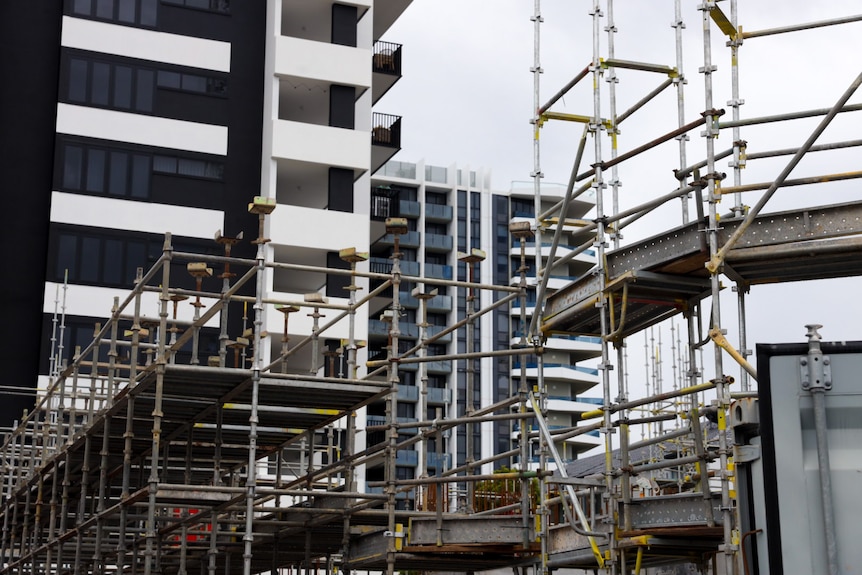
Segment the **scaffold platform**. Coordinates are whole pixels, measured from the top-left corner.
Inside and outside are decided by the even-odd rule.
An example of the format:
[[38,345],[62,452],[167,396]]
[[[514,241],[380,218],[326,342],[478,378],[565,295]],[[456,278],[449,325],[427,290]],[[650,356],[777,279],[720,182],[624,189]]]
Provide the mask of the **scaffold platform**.
[[[729,278],[745,286],[862,275],[862,202],[854,202],[812,208],[764,214],[756,217],[737,243],[727,254],[722,271]],[[709,273],[705,266],[710,257],[707,242],[707,222],[699,220],[607,253],[605,297],[613,304],[611,329],[617,331],[615,337],[625,337],[690,308],[711,294]],[[601,336],[599,297],[602,278],[593,273],[571,283],[548,298],[542,325],[544,334],[561,333],[594,336]],[[743,217],[721,218],[718,231],[719,245],[723,245],[742,223]]]

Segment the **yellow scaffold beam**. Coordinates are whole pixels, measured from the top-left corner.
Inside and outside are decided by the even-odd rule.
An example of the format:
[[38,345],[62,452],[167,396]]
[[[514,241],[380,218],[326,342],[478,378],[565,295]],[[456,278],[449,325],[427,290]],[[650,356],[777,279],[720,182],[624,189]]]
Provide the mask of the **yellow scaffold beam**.
[[[574,122],[588,124],[593,121],[593,117],[584,115],[572,114],[557,112],[545,112],[540,117],[539,124],[543,124],[548,120],[557,120]],[[610,129],[611,127],[611,122],[605,118],[600,121],[605,128]]]
[[732,40],[736,40],[739,32],[716,4],[709,12],[711,17],[722,32]]
[[674,67],[656,64],[632,61],[616,59],[601,59],[600,62],[601,67],[606,69],[611,67],[644,71],[665,74],[672,78],[679,76],[679,71]]

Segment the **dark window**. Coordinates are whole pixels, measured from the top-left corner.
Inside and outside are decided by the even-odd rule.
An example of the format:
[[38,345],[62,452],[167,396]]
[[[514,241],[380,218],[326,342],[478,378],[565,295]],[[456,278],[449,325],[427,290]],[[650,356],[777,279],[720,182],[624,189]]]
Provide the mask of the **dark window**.
[[[148,269],[161,253],[163,238],[132,232],[107,232],[100,230],[77,227],[70,229],[66,226],[59,225],[50,234],[52,241],[49,263],[49,280],[63,281],[65,272],[68,268],[68,280],[73,283],[95,284],[113,287],[131,287],[138,267]],[[215,253],[218,247],[212,242],[175,237],[174,248],[180,251],[207,253]],[[185,271],[185,263],[177,263],[172,268],[172,282],[181,287],[191,288],[195,284]]]
[[71,59],[70,64],[69,99],[75,102],[85,102],[87,99],[87,76],[88,62],[78,59]]
[[118,14],[117,19],[122,22],[129,23],[135,23],[135,3],[127,0],[119,2],[118,10]]
[[[137,267],[144,267],[146,271],[147,253],[147,249],[146,245],[142,243],[128,242],[126,246],[126,258],[123,265],[125,269],[124,276],[129,281],[134,281],[137,273]],[[116,265],[117,269],[120,269],[120,265]]]
[[139,69],[137,72],[136,109],[142,111],[152,111],[153,105],[154,77],[154,72],[150,70],[145,70]]
[[99,62],[92,63],[91,82],[91,95],[90,102],[99,105],[108,105],[109,101],[110,83],[110,65]]
[[139,24],[146,26],[156,26],[157,18],[157,0],[140,0],[140,17]]
[[445,193],[441,193],[426,191],[425,198],[425,204],[442,205],[447,205],[447,197]]
[[81,16],[126,24],[138,24],[155,28],[157,21],[157,0],[73,0],[72,4],[71,13],[77,16]]
[[92,14],[92,0],[74,0],[73,5],[73,13],[77,14],[88,15]]
[[57,184],[62,190],[75,191],[82,190],[96,194],[106,194],[117,197],[129,197],[137,199],[148,199],[151,195],[151,175],[154,171],[159,173],[192,177],[215,181],[223,181],[224,163],[194,158],[180,158],[160,155],[154,156],[122,149],[97,147],[89,145],[66,144],[61,148],[62,166],[62,176],[58,178]]
[[159,71],[158,76],[158,86],[168,88],[180,89],[182,76],[179,72],[163,71]]
[[177,160],[175,157],[155,156],[153,162],[153,169],[157,172],[175,174],[177,170]]
[[154,71],[146,69],[134,69],[128,66],[96,61],[92,62],[72,57],[69,62],[69,88],[68,95],[69,101],[85,103],[102,107],[149,112],[153,110],[154,86]]
[[57,263],[54,278],[58,281],[64,281],[67,269],[76,273],[77,253],[77,237],[67,234],[58,234]]
[[101,258],[100,253],[101,242],[99,238],[83,237],[81,240],[81,250],[80,267],[77,279],[84,282],[99,282],[99,263]]
[[167,4],[184,7],[223,13],[230,13],[230,0],[162,0],[162,3]]
[[114,239],[107,239],[104,244],[104,266],[103,280],[106,284],[115,285],[122,283],[123,247],[122,241]]
[[105,152],[101,150],[90,150],[88,154],[86,189],[88,191],[100,193],[104,191],[105,161]]
[[132,108],[132,69],[124,66],[117,66],[115,70],[114,89],[114,105],[119,108],[128,109]]
[[157,155],[153,160],[153,171],[160,173],[173,174],[219,180],[223,179],[223,174],[224,166],[222,163],[202,160],[181,158]]
[[128,154],[114,151],[110,155],[111,160],[110,164],[109,195],[124,196],[127,194],[128,166]]
[[83,168],[83,149],[77,146],[66,146],[65,150],[63,180],[63,186],[70,189],[77,190],[81,188],[81,183]]
[[114,18],[114,0],[96,0],[96,16],[99,18],[106,19],[110,20]]
[[159,88],[163,88],[179,90],[192,93],[226,96],[227,92],[227,83],[224,79],[205,76],[194,74],[190,74],[163,70],[159,70],[157,77],[157,84]]
[[150,157],[137,154],[133,156],[133,161],[131,187],[131,197],[140,199],[148,197],[150,188]]

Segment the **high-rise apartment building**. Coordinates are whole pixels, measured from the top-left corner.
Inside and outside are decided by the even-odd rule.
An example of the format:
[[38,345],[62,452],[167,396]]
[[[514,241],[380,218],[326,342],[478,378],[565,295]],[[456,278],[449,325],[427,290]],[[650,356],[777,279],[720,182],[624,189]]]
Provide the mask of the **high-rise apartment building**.
[[[213,239],[218,229],[225,237],[245,236],[233,255],[253,257],[258,222],[245,211],[253,195],[275,198],[279,208],[269,222],[269,259],[334,266],[340,247],[369,248],[370,174],[399,149],[400,118],[372,112],[372,106],[400,77],[400,45],[378,41],[411,0],[242,0],[71,0],[44,2],[13,0],[0,6],[3,51],[2,164],[5,191],[17,194],[2,215],[3,244],[16,247],[15,267],[8,270],[1,299],[8,338],[1,358],[7,369],[4,384],[32,388],[38,373],[45,377],[61,348],[65,359],[92,336],[94,323],[109,310],[111,299],[133,283],[137,267],[148,268],[161,249],[164,232],[172,231],[175,250],[223,253]],[[322,274],[275,274],[267,287],[270,294],[302,294],[313,291],[346,298],[342,284]],[[0,425],[10,425],[33,400],[26,392],[0,406]],[[202,356],[217,347],[216,327],[202,336]],[[241,313],[231,316],[230,337],[242,335]],[[66,316],[62,339],[53,320],[55,311]],[[180,319],[192,316],[188,302],[178,302]],[[281,333],[280,318],[271,317],[271,333]]]
[[[540,372],[546,393],[547,421],[551,429],[566,429],[578,425],[581,413],[595,409],[595,404],[590,402],[590,390],[601,381],[592,360],[601,355],[601,341],[596,337],[552,334],[543,343],[542,369],[538,365],[538,357],[528,356],[513,363],[513,378],[520,378],[522,370],[530,389],[539,384]],[[528,292],[525,314],[528,323],[536,310],[537,268],[551,270],[546,284],[549,294],[590,272],[596,262],[594,250],[587,250],[573,256],[573,251],[587,239],[577,231],[595,205],[595,196],[584,194],[569,203],[568,211],[565,215],[568,222],[561,233],[553,259],[556,266],[552,268],[551,251],[556,226],[552,225],[543,232],[538,242],[535,237],[526,242],[524,248],[527,284],[532,287]],[[534,230],[537,216],[533,183],[513,182],[508,194],[508,216],[512,222],[528,221]],[[597,431],[568,438],[558,444],[558,451],[564,460],[573,460],[580,454],[602,444]],[[566,189],[563,184],[542,184],[540,212],[556,213],[552,208],[564,200]],[[517,270],[520,266],[521,251],[520,240],[513,239],[511,245],[511,281],[514,286],[520,280]],[[513,343],[520,337],[521,310],[519,303],[511,307]],[[538,464],[538,454],[534,454],[534,464]]]
[[[441,167],[427,164],[389,161],[371,177],[372,221],[394,216],[407,219],[408,232],[400,237],[401,269],[404,275],[514,287],[520,283],[521,243],[510,235],[511,222],[528,221],[535,227],[534,189],[527,184],[514,184],[509,191],[493,192],[488,171],[456,165]],[[529,355],[518,358],[488,356],[476,360],[436,361],[425,364],[401,364],[398,415],[404,421],[463,416],[471,410],[497,402],[516,394],[523,368],[528,390],[539,384],[537,358]],[[553,428],[567,428],[578,423],[580,414],[595,407],[581,399],[599,381],[596,369],[584,364],[600,355],[600,342],[594,338],[552,336],[544,343],[544,381],[547,391],[548,423]],[[401,288],[401,352],[416,346],[424,322],[429,337],[467,317],[469,289],[455,286],[418,286],[420,295],[434,287],[438,290],[425,304],[411,293],[417,286],[407,281]],[[521,329],[521,306],[520,302],[505,305],[476,317],[472,330],[473,340],[468,350],[466,326],[426,347],[429,356],[506,349],[519,343]],[[431,444],[422,463],[422,450],[399,452],[397,471],[403,479],[434,472],[438,463],[450,468],[464,465],[468,458],[468,442],[463,428],[448,438],[445,461],[437,461]],[[485,422],[473,429],[472,461],[478,461],[509,450],[520,426],[507,421]],[[533,238],[525,244],[528,322],[535,309],[537,252],[543,255],[543,267],[548,266],[552,229],[544,235],[540,253]],[[587,250],[552,271],[548,288],[554,291],[590,270],[595,264],[595,255]],[[380,310],[371,312],[368,335],[371,358],[386,356],[388,326],[381,315],[389,307],[389,299],[381,299]],[[379,239],[371,244],[371,270],[387,273],[391,270],[392,237],[379,232]],[[561,454],[567,461],[600,444],[598,434],[575,436],[559,444]],[[564,199],[565,187],[554,185],[542,185],[542,210]],[[477,289],[472,306],[474,312],[485,309],[506,294]],[[569,220],[581,219],[595,206],[592,199],[584,197],[570,203]],[[564,232],[554,259],[561,259],[574,249],[577,232]],[[486,465],[486,472],[497,466],[519,464],[517,456]],[[370,407],[370,419],[385,420],[382,405]],[[485,258],[471,264],[465,261],[478,249]],[[468,387],[473,389],[472,403],[468,406]],[[424,400],[421,389],[428,389]]]

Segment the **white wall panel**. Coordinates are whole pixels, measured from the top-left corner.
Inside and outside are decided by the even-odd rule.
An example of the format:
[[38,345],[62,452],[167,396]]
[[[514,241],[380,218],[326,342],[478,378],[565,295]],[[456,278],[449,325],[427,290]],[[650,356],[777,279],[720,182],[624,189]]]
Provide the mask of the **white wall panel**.
[[57,111],[57,132],[67,134],[146,145],[220,155],[227,155],[228,127],[108,110],[59,103]]
[[359,251],[368,251],[369,221],[367,216],[351,213],[293,206],[280,204],[270,217],[270,237],[274,244],[293,246],[312,247],[319,250],[334,251],[349,247],[355,247]]
[[72,194],[54,191],[52,195],[51,210],[51,221],[61,223],[163,234],[168,231],[177,236],[211,239],[217,230],[224,228],[224,217],[222,211],[157,204],[153,204],[119,199]]
[[273,157],[283,158],[342,167],[367,170],[370,166],[371,146],[370,132],[366,132],[283,120],[275,121],[273,133]]
[[198,152],[223,156],[227,154],[227,127],[142,115],[59,103],[57,107],[57,133],[123,142]]
[[372,56],[369,50],[290,37],[280,36],[276,40],[276,51],[275,74],[281,76],[294,76],[313,79],[336,84],[364,87],[370,87],[372,78],[371,65]]
[[226,42],[197,38],[118,25],[65,16],[63,20],[61,44],[67,47],[128,57],[224,72],[230,72],[231,45]]

